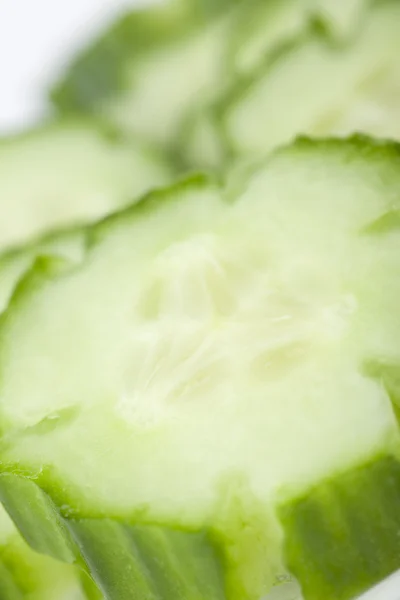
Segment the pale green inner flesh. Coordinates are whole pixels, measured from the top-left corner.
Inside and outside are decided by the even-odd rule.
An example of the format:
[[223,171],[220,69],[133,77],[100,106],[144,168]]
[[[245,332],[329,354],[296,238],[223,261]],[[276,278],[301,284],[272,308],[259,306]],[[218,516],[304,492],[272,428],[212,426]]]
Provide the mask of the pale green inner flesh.
[[[400,138],[400,93],[398,56],[400,52],[398,25],[400,18],[400,6],[394,2],[387,2],[371,10],[354,42],[337,47],[320,37],[311,38],[281,57],[265,71],[263,75],[228,108],[226,119],[229,136],[236,151],[250,155],[259,153],[289,141],[301,133],[322,136],[333,134],[346,135],[355,131],[360,131],[381,137]],[[284,110],[285,118],[281,118]]]
[[126,74],[126,91],[111,102],[107,102],[103,108],[104,112],[122,127],[160,144],[169,144],[179,133],[187,112],[208,99],[219,87],[220,81],[224,74],[224,57],[226,50],[226,31],[230,24],[229,16],[210,25],[200,32],[189,35],[183,40],[159,51],[155,51],[138,65],[134,56],[133,64]]
[[0,250],[25,242],[53,229],[102,217],[150,188],[165,183],[169,177],[168,168],[158,158],[149,154],[148,150],[130,143],[114,141],[88,126],[82,126],[71,123],[38,131],[21,138],[6,140],[0,145],[1,174],[0,179]]
[[5,253],[0,259],[0,313],[6,308],[18,283],[24,275],[31,267],[38,256],[43,256],[50,255],[53,257],[58,257],[67,261],[72,265],[77,264],[83,259],[85,250],[85,239],[82,231],[78,230],[72,230],[57,234],[32,245],[23,247],[9,253]]
[[278,48],[306,31],[313,20],[318,17],[329,30],[330,35],[342,42],[357,29],[362,20],[361,16],[365,7],[366,0],[306,0],[302,2],[295,0],[274,0],[267,2],[257,0],[251,4],[246,3],[237,23],[237,31],[232,40],[233,60],[233,66],[237,72],[249,72],[266,60],[267,56]]
[[233,51],[233,66],[237,72],[246,72],[258,65],[265,55],[274,50],[276,46],[290,39],[306,27],[310,15],[304,4],[300,5],[296,0],[275,0],[266,3],[262,1],[253,2],[253,6],[245,5],[242,17],[237,24],[238,30],[237,35],[233,39],[234,46]]
[[[17,433],[3,452],[4,461],[16,461],[39,473],[43,466],[54,465],[76,505],[108,510],[113,514],[137,509],[158,520],[173,518],[186,523],[205,523],[223,486],[241,485],[244,476],[251,491],[262,502],[287,495],[390,447],[397,439],[397,423],[384,386],[364,373],[364,362],[378,356],[400,364],[400,315],[398,311],[400,238],[397,232],[380,237],[362,233],[366,227],[387,212],[398,189],[395,173],[363,160],[346,167],[346,159],[322,147],[303,159],[300,152],[277,157],[269,168],[254,177],[246,192],[232,206],[221,201],[219,192],[193,187],[162,200],[157,207],[142,210],[105,229],[101,243],[92,250],[82,267],[50,284],[9,312],[8,324],[3,331],[1,390],[2,421]],[[63,422],[63,416],[73,408],[76,416]],[[394,182],[390,192],[389,175]]]

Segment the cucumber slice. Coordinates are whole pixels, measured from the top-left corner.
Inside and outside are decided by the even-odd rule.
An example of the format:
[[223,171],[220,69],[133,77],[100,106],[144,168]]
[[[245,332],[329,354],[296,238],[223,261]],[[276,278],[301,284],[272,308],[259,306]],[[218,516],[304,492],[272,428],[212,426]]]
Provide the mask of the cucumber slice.
[[0,144],[0,195],[3,199],[0,210],[0,251],[31,241],[50,230],[87,222],[102,217],[153,187],[167,182],[171,175],[171,170],[164,160],[141,144],[128,141],[110,129],[76,121],[65,121],[40,128],[28,134],[3,139]]
[[398,58],[400,47],[397,24],[400,18],[400,5],[392,0],[386,0],[375,4],[368,10],[359,33],[352,38],[352,43],[336,47],[324,32],[317,30],[302,36],[268,60],[262,69],[255,72],[244,81],[240,81],[215,109],[218,115],[214,122],[220,122],[220,137],[226,142],[228,150],[240,156],[250,157],[264,154],[267,150],[290,141],[298,134],[305,133],[315,136],[336,135],[345,135],[356,132],[363,132],[380,137],[399,138],[399,75]]
[[143,599],[258,600],[289,570],[299,580],[306,600],[351,600],[400,566],[400,445],[399,426],[389,392],[369,366],[378,362],[399,365],[400,230],[375,231],[385,214],[400,209],[400,147],[356,138],[348,141],[300,141],[272,155],[234,199],[206,177],[194,177],[148,196],[145,200],[87,230],[87,249],[81,263],[70,268],[56,261],[34,265],[2,318],[0,410],[2,425],[0,495],[21,531],[29,531],[31,545],[58,557],[80,553],[105,596],[110,600]]
[[276,49],[296,38],[309,29],[310,24],[318,20],[336,44],[346,42],[355,34],[362,21],[369,0],[304,0],[300,2],[296,0],[253,0],[242,7],[231,37],[231,47],[232,67],[236,73],[249,73],[264,62],[267,56],[276,51]]
[[52,97],[56,107],[62,112],[100,113],[124,129],[158,144],[170,147],[174,145],[188,110],[215,93],[225,73],[225,58],[228,34],[231,24],[231,15],[240,0],[220,0],[216,2],[200,0],[170,0],[162,5],[133,11],[123,16],[72,64],[65,77],[54,89]]

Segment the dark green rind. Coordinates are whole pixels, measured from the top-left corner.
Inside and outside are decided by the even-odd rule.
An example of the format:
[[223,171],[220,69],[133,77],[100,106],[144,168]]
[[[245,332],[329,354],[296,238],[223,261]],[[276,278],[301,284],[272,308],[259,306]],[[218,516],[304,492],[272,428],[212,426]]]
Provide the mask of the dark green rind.
[[55,505],[47,494],[43,492],[32,480],[11,474],[0,475],[0,499],[24,538],[32,548],[40,553],[47,554],[56,559],[69,563],[75,562],[76,558],[75,548],[67,528]]
[[156,596],[150,582],[136,553],[136,549],[122,528],[116,522],[106,519],[95,521],[85,520],[78,522],[71,521],[70,525],[86,563],[92,575],[95,579],[104,595],[108,598],[117,598],[123,600],[131,598],[133,589],[138,598],[145,600],[155,600]]
[[285,552],[289,569],[299,581],[306,600],[351,600],[380,582],[400,568],[400,462],[392,456],[384,456],[363,467],[355,469],[321,484],[299,499],[280,508],[280,516],[285,532]]
[[[63,517],[47,495],[33,482],[18,476],[2,475],[0,479],[1,497],[22,532],[28,532],[27,538],[33,546],[64,560],[83,561],[105,597],[110,600],[222,600],[243,597],[227,587],[229,568],[224,559],[224,549],[212,530],[186,531],[166,526],[134,524],[106,518],[77,520]],[[369,589],[397,570],[400,565],[400,463],[392,456],[383,456],[316,486],[303,496],[280,507],[279,514],[285,535],[285,551],[287,568],[300,582],[305,600],[350,600]],[[100,597],[94,586],[89,597],[95,600]],[[48,535],[55,535],[58,543],[48,542]],[[6,600],[14,600],[20,596],[5,596]],[[75,542],[71,542],[70,531]]]
[[225,598],[223,577],[216,552],[211,541],[202,533],[191,533],[154,526],[132,526],[108,519],[71,521],[69,525],[91,572],[97,581],[106,598],[122,600],[131,600],[133,590],[137,599],[144,600],[221,600]]
[[[0,499],[28,543],[36,550],[68,563],[79,563],[83,561],[105,597],[111,600],[131,600],[133,591],[138,600],[225,600],[223,566],[217,544],[206,531],[194,532],[174,529],[162,526],[142,525],[132,525],[111,519],[86,519],[74,520],[63,517],[49,496],[33,481],[17,475],[7,474],[0,476]],[[100,597],[90,581],[86,581],[86,590],[90,591],[90,598]]]

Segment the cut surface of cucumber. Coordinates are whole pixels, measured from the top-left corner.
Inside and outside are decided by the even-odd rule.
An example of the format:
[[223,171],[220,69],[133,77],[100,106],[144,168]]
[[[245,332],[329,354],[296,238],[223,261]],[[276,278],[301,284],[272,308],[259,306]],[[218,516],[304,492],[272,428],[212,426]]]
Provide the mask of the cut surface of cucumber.
[[[260,10],[273,13],[274,18],[266,19],[271,28],[282,41],[273,42],[273,36],[264,35],[263,18],[256,13],[255,18],[261,30],[259,41],[256,29],[249,25],[248,43],[237,44],[237,49],[232,55],[239,75],[220,93],[220,97],[193,114],[188,126],[185,141],[185,151],[192,163],[206,167],[220,167],[231,163],[232,159],[253,161],[276,147],[289,142],[301,133],[321,138],[327,135],[344,136],[359,132],[383,138],[398,139],[400,135],[398,113],[400,77],[398,65],[399,44],[397,23],[400,19],[400,5],[392,0],[354,6],[347,23],[357,24],[354,33],[343,43],[335,42],[327,27],[323,29],[299,10],[298,3],[286,3],[268,4],[260,3]],[[316,4],[329,12],[330,4]],[[316,6],[310,14],[319,15]]]
[[153,187],[167,182],[170,176],[170,168],[159,156],[140,144],[125,140],[107,128],[76,121],[68,121],[47,126],[17,137],[5,138],[0,143],[0,195],[2,199],[0,210],[0,250],[12,247],[40,237],[50,230],[87,222],[100,218]]
[[384,138],[399,138],[400,134],[398,114],[400,77],[398,63],[399,47],[398,26],[400,18],[400,8],[397,2],[387,0],[379,3],[374,3],[366,13],[359,28],[348,43],[341,45],[332,44],[325,32],[316,29],[277,53],[262,68],[257,70],[245,81],[238,83],[232,92],[228,93],[218,109],[222,126],[221,137],[226,140],[230,151],[241,156],[256,156],[287,142],[302,133],[315,136],[338,135],[361,132]]
[[270,54],[308,30],[311,24],[317,21],[327,32],[335,45],[339,43],[347,42],[352,34],[356,32],[361,23],[367,7],[367,0],[307,0],[300,2],[296,0],[273,0],[266,2],[262,0],[254,0],[244,4],[238,16],[236,24],[230,37],[232,65],[235,73],[248,73],[263,62]]
[[81,112],[102,114],[123,128],[163,146],[171,146],[175,141],[187,111],[213,94],[224,74],[225,59],[228,32],[230,28],[230,15],[239,1],[203,2],[187,0],[170,0],[160,5],[134,10],[119,20],[76,60],[63,80],[52,93],[55,104],[62,112]]
[[[400,230],[376,226],[400,208],[400,147],[355,137],[347,141],[300,141],[272,155],[249,179],[235,198],[205,177],[196,176],[148,196],[143,201],[86,230],[85,252],[78,265],[61,264],[57,258],[33,264],[3,315],[0,365],[1,463],[0,494],[21,531],[28,527],[34,544],[54,555],[65,556],[75,544],[107,599],[128,600],[135,585],[138,599],[259,600],[287,570],[297,577],[307,600],[351,600],[400,567],[398,529],[400,524],[399,431],[392,393],[372,365],[391,364],[393,373],[400,360],[398,341],[400,334]],[[41,518],[55,538],[43,541]],[[176,566],[186,554],[187,561],[177,579]],[[20,508],[22,496],[29,501],[31,512]],[[368,567],[379,552],[374,570]]]

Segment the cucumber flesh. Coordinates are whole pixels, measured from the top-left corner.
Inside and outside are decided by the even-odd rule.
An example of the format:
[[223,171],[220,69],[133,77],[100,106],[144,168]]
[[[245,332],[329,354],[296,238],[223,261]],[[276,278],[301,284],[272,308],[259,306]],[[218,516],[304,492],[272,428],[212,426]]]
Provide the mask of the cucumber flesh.
[[261,0],[254,0],[242,7],[242,8],[231,38],[231,52],[232,68],[236,74],[249,72],[257,66],[277,47],[295,37],[303,30],[307,28],[310,16],[306,2],[298,2],[294,0],[289,0],[265,2]]
[[4,311],[14,294],[18,292],[19,284],[23,282],[24,274],[28,272],[38,257],[49,255],[71,265],[77,265],[83,259],[85,251],[85,236],[82,228],[71,228],[55,234],[51,234],[32,244],[16,248],[3,254],[0,258],[0,314]]
[[326,135],[345,135],[356,132],[363,132],[380,137],[399,138],[400,134],[398,123],[399,73],[397,58],[400,50],[397,24],[400,18],[400,8],[397,2],[387,1],[373,5],[366,13],[359,31],[349,43],[341,46],[333,45],[325,33],[316,30],[273,57],[261,71],[256,71],[246,82],[240,83],[223,100],[220,110],[221,135],[231,152],[240,156],[251,157],[265,154],[268,150],[288,142],[301,133],[322,137]]
[[[173,597],[179,587],[181,599],[221,598],[220,576],[226,600],[259,600],[288,569],[298,578],[306,600],[350,600],[399,567],[400,541],[394,534],[400,522],[399,427],[391,398],[381,380],[367,366],[383,360],[392,365],[399,364],[400,230],[373,232],[387,212],[400,210],[400,147],[357,138],[348,141],[301,141],[272,155],[234,199],[208,179],[196,176],[160,192],[87,230],[84,256],[78,266],[46,269],[37,262],[3,316],[0,409],[3,432],[0,454],[2,471],[21,474],[1,476],[0,493],[21,531],[30,526],[31,544],[43,544],[42,522],[54,533],[41,547],[53,555],[73,543],[109,600],[129,598],[136,580],[138,600]],[[188,560],[179,579],[173,573],[183,543]],[[303,502],[314,507],[320,517],[303,519]],[[150,561],[157,538],[161,573]],[[196,587],[200,574],[202,568],[211,591]],[[346,560],[338,561],[333,585],[332,564],[341,553]],[[391,474],[383,490],[382,472]],[[376,567],[368,569],[378,551]],[[138,543],[136,526],[143,535]],[[322,553],[321,544],[332,546]],[[205,563],[196,562],[201,552]]]
[[349,42],[360,26],[367,8],[367,0],[305,0],[301,2],[297,0],[274,0],[267,2],[263,0],[253,0],[243,6],[236,20],[236,25],[230,38],[232,66],[235,74],[247,74],[266,61],[267,57],[275,52],[281,47],[308,31],[310,25],[316,21],[320,22],[324,29],[335,44]]
[[171,175],[171,170],[165,161],[142,145],[125,140],[107,128],[76,121],[68,121],[47,126],[17,137],[3,139],[0,144],[0,195],[3,199],[0,211],[0,250],[26,243],[54,229],[88,222],[102,217],[157,185],[165,184]]

